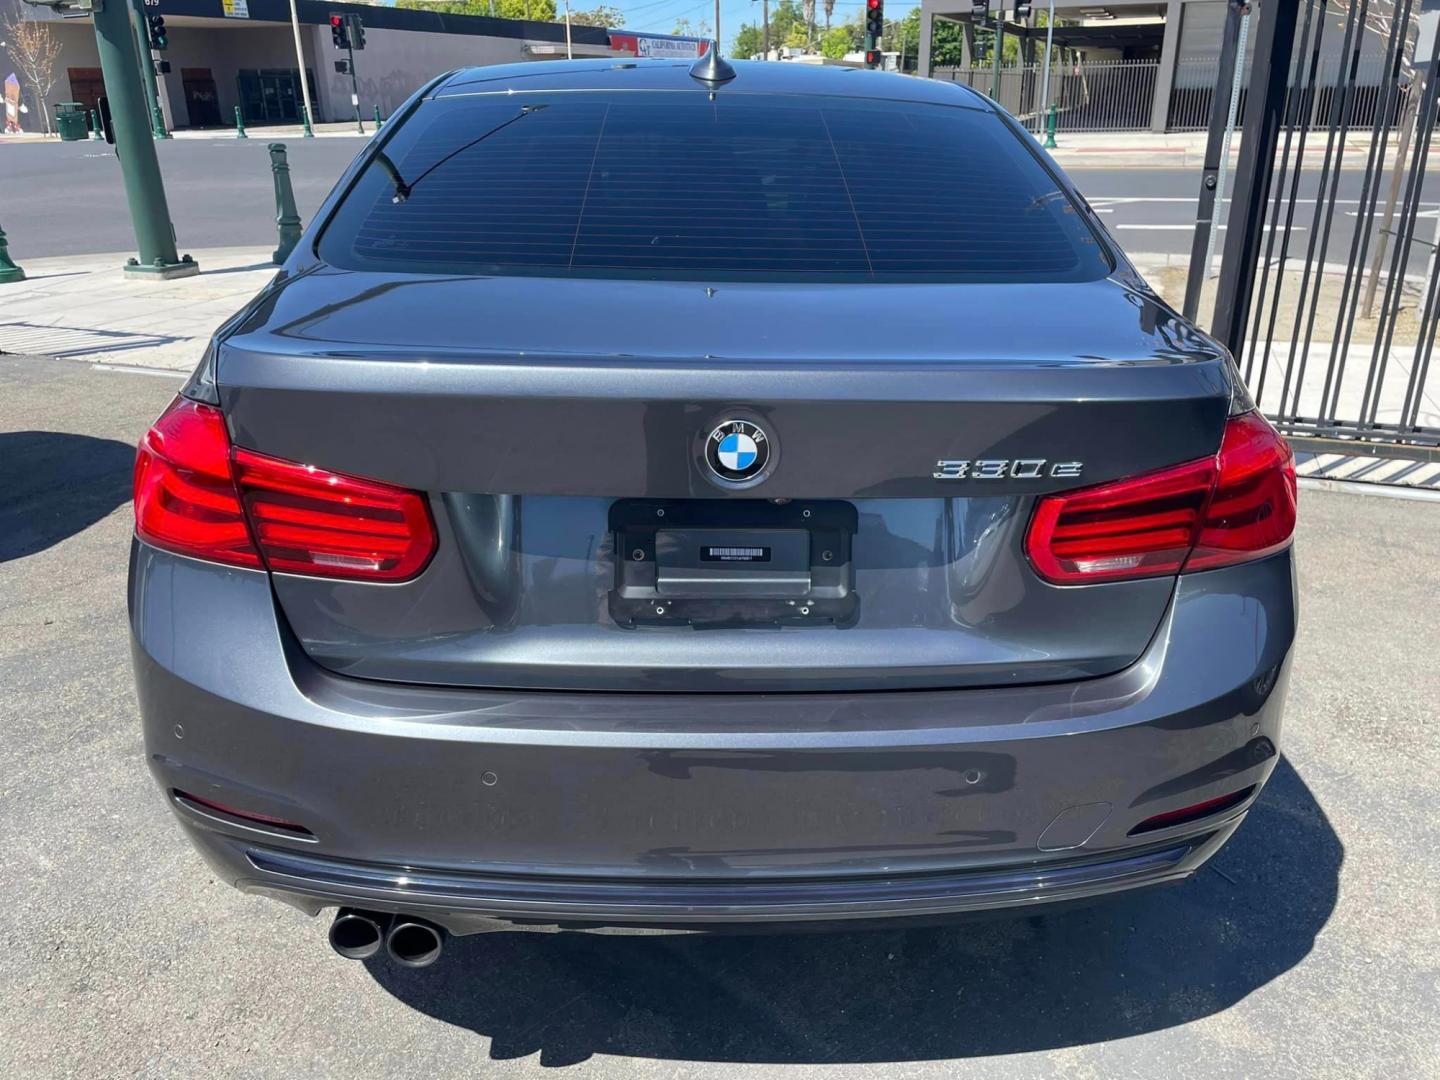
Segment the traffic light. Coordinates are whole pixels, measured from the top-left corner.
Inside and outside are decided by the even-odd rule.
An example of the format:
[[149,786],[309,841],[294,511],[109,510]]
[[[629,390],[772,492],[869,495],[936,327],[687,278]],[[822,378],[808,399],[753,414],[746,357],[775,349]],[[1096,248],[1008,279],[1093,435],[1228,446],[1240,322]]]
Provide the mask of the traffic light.
[[158,14],[148,15],[148,29],[150,48],[156,51],[163,51],[168,49],[168,36],[163,16]]
[[365,35],[363,23],[359,13],[350,13],[345,16],[347,24],[348,37],[352,49],[357,51],[365,49]]
[[352,47],[347,32],[347,18],[344,14],[332,14],[329,19],[332,38],[332,44],[334,48],[344,50]]
[[883,0],[865,0],[866,7],[865,18],[865,33],[873,42],[877,42],[883,34]]
[[873,69],[880,66],[882,58],[879,47],[884,27],[883,0],[865,0],[864,41],[866,66]]

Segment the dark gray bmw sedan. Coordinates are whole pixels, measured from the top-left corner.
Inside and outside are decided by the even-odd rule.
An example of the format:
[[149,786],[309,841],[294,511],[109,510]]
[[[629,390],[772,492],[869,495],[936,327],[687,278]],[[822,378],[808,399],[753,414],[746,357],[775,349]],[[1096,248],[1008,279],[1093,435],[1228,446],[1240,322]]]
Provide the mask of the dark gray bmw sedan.
[[140,443],[129,604],[149,766],[186,833],[222,879],[313,913],[338,906],[330,940],[343,955],[428,964],[451,935],[513,926],[714,928],[837,925],[1035,907],[1186,879],[1234,833],[1274,767],[1296,617],[1292,554],[1296,485],[1289,447],[1254,409],[1225,350],[1169,309],[1126,262],[1084,200],[1012,119],[969,89],[899,76],[797,64],[555,63],[455,71],[425,86],[357,157],[273,282],[217,333],[190,382]]

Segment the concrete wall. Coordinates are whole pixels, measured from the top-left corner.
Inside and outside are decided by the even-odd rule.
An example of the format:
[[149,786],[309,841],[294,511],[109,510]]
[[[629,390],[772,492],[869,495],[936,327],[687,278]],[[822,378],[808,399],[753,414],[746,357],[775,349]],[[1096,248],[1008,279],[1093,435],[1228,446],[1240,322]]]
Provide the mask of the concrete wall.
[[[237,79],[240,69],[280,69],[293,71],[297,66],[291,28],[282,25],[258,26],[251,25],[238,30],[179,27],[170,29],[170,47],[164,56],[172,64],[172,74],[161,77],[162,94],[168,101],[169,112],[175,126],[187,126],[192,122],[186,105],[182,77],[182,68],[208,68],[215,82],[222,125],[232,123],[235,106],[240,103]],[[319,77],[317,58],[307,49],[306,64]]]
[[[366,27],[366,48],[355,56],[361,111],[368,120],[376,104],[387,117],[409,96],[432,77],[458,67],[519,62],[527,60],[522,39],[391,30]],[[329,26],[302,26],[302,34],[309,36],[309,50],[320,58],[314,66],[319,87],[312,90],[326,119],[340,120],[352,117],[350,76],[335,73],[334,61],[346,55],[331,46]]]

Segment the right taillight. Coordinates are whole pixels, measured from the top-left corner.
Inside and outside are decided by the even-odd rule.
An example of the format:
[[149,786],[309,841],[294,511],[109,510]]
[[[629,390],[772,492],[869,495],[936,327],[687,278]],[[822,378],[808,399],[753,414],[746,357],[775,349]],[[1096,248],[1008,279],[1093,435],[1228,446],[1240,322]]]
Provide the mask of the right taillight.
[[393,582],[414,578],[427,565],[436,548],[436,534],[423,493],[377,481],[329,471],[233,447],[219,408],[178,397],[140,442],[135,471],[134,503],[137,535],[152,546],[215,562],[330,578]]
[[1288,444],[1261,415],[1252,412],[1230,419],[1216,456],[1097,486],[1045,497],[1038,502],[1026,538],[1026,554],[1041,577],[1058,584],[1081,584],[1168,575],[1223,566],[1256,559],[1284,548],[1290,541],[1296,521],[1296,485],[1293,454]]

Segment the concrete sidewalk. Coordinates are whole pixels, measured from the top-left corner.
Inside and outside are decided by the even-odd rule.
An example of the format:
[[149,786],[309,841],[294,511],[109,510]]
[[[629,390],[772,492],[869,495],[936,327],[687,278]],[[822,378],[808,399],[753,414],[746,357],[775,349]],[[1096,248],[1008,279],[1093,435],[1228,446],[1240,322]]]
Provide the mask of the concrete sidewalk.
[[165,282],[130,281],[120,272],[129,253],[58,257],[23,261],[27,280],[0,287],[0,353],[29,354],[188,372],[195,366],[212,332],[261,288],[278,269],[270,262],[273,247],[200,250],[193,253],[202,268],[199,276]]

